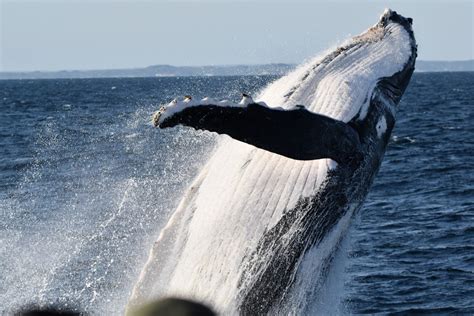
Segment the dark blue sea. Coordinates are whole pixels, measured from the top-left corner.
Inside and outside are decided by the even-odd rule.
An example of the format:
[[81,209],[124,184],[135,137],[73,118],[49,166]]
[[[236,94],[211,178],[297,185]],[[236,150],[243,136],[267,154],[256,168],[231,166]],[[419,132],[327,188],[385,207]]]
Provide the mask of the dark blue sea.
[[[217,135],[183,128],[163,131],[151,127],[150,116],[161,104],[186,94],[238,100],[241,92],[255,93],[275,77],[247,77],[146,78],[0,81],[0,313],[9,313],[27,304],[64,306],[99,315],[114,315],[122,313],[133,285],[147,258],[149,249],[190,183],[197,174],[216,144]],[[396,126],[381,169],[363,207],[354,219],[345,240],[346,246],[334,264],[344,267],[336,277],[343,285],[332,304],[344,306],[338,310],[345,314],[398,315],[415,314],[474,315],[474,74],[468,73],[416,73],[401,103]]]

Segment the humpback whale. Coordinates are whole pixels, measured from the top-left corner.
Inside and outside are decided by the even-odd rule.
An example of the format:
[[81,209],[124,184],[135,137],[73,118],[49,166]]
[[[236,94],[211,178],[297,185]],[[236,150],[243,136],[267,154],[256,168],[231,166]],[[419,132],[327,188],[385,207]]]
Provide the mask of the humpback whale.
[[163,129],[181,125],[226,135],[190,187],[152,248],[147,262],[131,295],[129,307],[156,296],[173,295],[189,297],[210,303],[221,313],[249,315],[303,313],[317,291],[315,278],[323,278],[338,245],[350,220],[362,205],[380,165],[395,122],[397,107],[414,71],[417,47],[412,28],[412,21],[387,8],[376,24],[365,32],[348,40],[327,55],[310,60],[289,74],[268,85],[255,99],[245,94],[239,103],[209,99],[194,100],[190,95],[162,107],[153,115],[153,124]]

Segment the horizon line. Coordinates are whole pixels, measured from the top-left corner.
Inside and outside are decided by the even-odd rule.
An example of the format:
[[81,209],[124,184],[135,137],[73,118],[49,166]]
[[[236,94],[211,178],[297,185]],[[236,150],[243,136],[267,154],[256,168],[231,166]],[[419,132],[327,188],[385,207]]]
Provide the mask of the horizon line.
[[[47,70],[7,70],[9,71],[0,70],[0,73],[31,73],[40,72],[44,73],[65,72],[70,72],[81,71],[85,72],[90,71],[103,71],[126,70],[143,69],[151,67],[162,66],[181,68],[187,67],[191,68],[212,67],[224,67],[247,66],[258,66],[277,65],[281,65],[296,66],[305,62],[297,63],[275,62],[271,62],[269,63],[254,63],[218,64],[196,65],[183,65],[161,64],[155,64],[144,66],[127,67],[113,68],[103,68],[71,69]],[[474,62],[474,58],[470,59],[448,60],[419,60],[416,62],[441,62],[445,63],[458,62]]]

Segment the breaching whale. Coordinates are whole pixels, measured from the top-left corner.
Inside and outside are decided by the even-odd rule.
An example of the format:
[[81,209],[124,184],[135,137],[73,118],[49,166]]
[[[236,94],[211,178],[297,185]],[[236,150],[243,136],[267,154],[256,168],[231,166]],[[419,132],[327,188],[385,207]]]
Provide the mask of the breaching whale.
[[188,297],[209,303],[224,314],[241,314],[246,315],[302,313],[316,293],[316,278],[322,278],[350,219],[361,206],[379,168],[394,125],[397,106],[409,82],[414,69],[417,50],[410,18],[405,18],[393,11],[386,10],[376,25],[346,42],[322,58],[315,58],[265,88],[254,101],[246,94],[240,103],[218,102],[208,98],[198,101],[188,97],[181,101],[175,100],[160,109],[153,117],[154,125],[163,128],[183,125],[227,135],[188,190],[152,248],[147,262],[135,286],[129,302],[129,307],[157,296],[172,295]]

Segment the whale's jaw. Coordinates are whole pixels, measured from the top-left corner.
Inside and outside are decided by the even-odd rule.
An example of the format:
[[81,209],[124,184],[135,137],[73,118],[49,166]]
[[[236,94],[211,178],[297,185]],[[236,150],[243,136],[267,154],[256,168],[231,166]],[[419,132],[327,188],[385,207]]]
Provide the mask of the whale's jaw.
[[[275,82],[264,90],[256,99],[264,101],[268,104],[288,108],[298,105],[303,105],[309,110],[347,123],[354,119],[362,120],[366,117],[372,95],[377,89],[377,83],[384,78],[388,78],[400,73],[396,79],[391,80],[398,90],[403,91],[409,80],[409,74],[413,71],[416,54],[416,43],[411,26],[410,19],[402,17],[394,11],[386,10],[373,26],[361,34],[347,40],[323,56],[318,56],[298,67],[295,71]],[[394,99],[395,103],[400,100]]]

